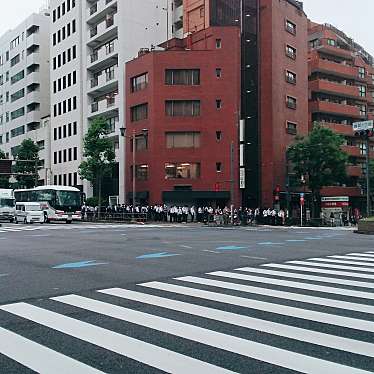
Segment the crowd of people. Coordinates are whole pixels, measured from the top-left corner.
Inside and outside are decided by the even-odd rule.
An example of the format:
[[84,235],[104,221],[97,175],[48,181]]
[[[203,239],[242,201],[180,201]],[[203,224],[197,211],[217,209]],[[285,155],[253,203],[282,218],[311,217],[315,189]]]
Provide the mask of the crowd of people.
[[[269,209],[233,208],[227,206],[223,208],[208,206],[196,206],[159,204],[151,206],[139,205],[135,206],[129,205],[119,205],[102,207],[100,213],[100,218],[125,220],[136,219],[145,221],[179,223],[192,223],[194,222],[208,224],[227,225],[231,223],[245,225],[259,224],[272,225],[284,225],[289,214],[282,209],[278,210],[267,208]],[[83,205],[82,208],[82,218],[88,220],[97,219],[99,214],[99,208]]]

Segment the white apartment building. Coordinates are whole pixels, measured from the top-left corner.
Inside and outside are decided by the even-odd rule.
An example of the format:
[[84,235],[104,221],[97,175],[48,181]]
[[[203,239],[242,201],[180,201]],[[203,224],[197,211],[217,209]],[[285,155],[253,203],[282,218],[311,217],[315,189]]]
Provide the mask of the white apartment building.
[[12,159],[16,153],[17,148],[23,140],[29,138],[35,141],[40,147],[41,168],[39,174],[40,183],[45,184],[50,181],[51,166],[50,161],[49,137],[50,131],[49,126],[50,100],[49,87],[50,83],[49,72],[49,34],[50,18],[48,10],[44,10],[37,14],[33,14],[14,29],[9,31],[0,37],[0,148]]
[[91,120],[98,116],[106,118],[111,127],[111,137],[116,151],[118,166],[117,176],[107,182],[107,187],[112,187],[111,195],[120,195],[120,201],[125,202],[125,153],[124,148],[125,142],[120,130],[126,127],[125,118],[125,93],[127,82],[124,82],[125,63],[136,56],[141,48],[150,48],[163,42],[167,36],[167,19],[170,19],[170,31],[173,23],[173,11],[167,0],[51,0],[51,7],[50,57],[51,65],[51,138],[53,183],[58,184],[80,186],[89,196],[92,192],[88,184],[79,179],[78,167],[83,158],[83,139]]

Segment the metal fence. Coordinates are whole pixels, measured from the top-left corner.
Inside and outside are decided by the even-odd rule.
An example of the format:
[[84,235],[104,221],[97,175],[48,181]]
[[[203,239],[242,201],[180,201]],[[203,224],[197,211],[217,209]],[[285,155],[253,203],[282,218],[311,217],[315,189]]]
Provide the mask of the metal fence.
[[144,223],[148,221],[148,213],[115,213],[101,212],[99,218],[97,212],[86,212],[83,217],[82,216],[83,221],[92,222],[102,221],[115,222],[133,222]]

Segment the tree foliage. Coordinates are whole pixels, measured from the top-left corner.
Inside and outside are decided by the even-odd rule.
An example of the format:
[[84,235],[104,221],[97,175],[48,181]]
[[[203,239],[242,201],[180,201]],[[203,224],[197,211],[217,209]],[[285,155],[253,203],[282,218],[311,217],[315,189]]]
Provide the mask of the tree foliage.
[[82,178],[90,182],[93,186],[97,186],[99,194],[99,206],[101,202],[101,186],[103,177],[111,173],[115,160],[115,155],[113,143],[108,137],[108,125],[104,118],[98,118],[91,122],[87,133],[84,139],[84,154],[85,160],[79,165],[79,173]]
[[299,138],[297,142],[288,149],[288,157],[293,165],[296,176],[300,179],[304,176],[307,184],[314,196],[314,201],[319,201],[320,196],[320,192],[323,187],[335,185],[339,183],[344,183],[346,179],[346,168],[348,157],[341,147],[344,141],[343,137],[335,133],[331,130],[317,125],[311,132],[308,137],[303,138]]
[[38,185],[38,173],[40,160],[39,155],[40,148],[33,140],[29,139],[24,139],[17,150],[15,158],[16,162],[14,168],[14,173],[19,175],[16,175],[17,185],[18,188],[32,188]]
[[[2,188],[6,189],[10,187],[9,177],[5,176],[0,176],[0,188]],[[0,160],[2,159],[6,159],[6,155],[1,149],[0,151]]]

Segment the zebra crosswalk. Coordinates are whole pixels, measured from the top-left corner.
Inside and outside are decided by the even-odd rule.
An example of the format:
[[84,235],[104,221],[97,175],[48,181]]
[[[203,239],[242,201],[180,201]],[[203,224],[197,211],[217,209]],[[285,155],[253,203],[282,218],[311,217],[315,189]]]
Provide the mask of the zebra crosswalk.
[[0,372],[20,372],[24,369],[42,373],[157,373],[162,372],[188,374],[195,373],[260,373],[361,374],[374,373],[374,251],[268,264],[253,267],[248,266],[236,269],[148,282],[124,288],[119,287],[59,296],[44,300],[17,303],[0,306]]

